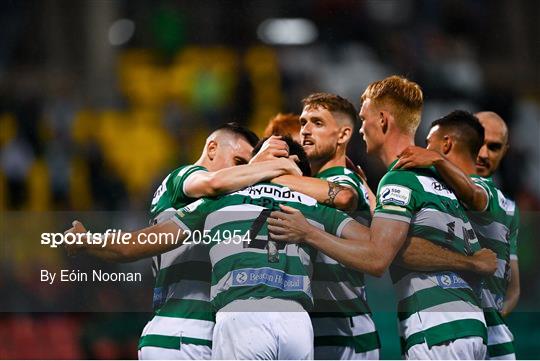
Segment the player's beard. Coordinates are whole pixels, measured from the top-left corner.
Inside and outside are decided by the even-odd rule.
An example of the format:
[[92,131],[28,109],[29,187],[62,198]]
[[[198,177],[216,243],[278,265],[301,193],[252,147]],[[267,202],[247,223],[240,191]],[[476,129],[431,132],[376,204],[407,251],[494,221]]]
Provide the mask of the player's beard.
[[335,156],[337,149],[335,146],[334,148],[328,147],[321,149],[313,145],[312,145],[310,150],[306,152],[309,161],[312,168],[316,170],[320,168],[329,161],[333,159]]

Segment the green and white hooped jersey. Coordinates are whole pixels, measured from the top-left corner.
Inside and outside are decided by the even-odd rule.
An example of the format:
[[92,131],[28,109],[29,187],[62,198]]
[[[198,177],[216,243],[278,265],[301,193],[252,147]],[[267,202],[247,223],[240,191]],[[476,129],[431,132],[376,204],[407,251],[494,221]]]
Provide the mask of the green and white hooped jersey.
[[[398,312],[400,335],[404,352],[414,345],[425,341],[429,347],[460,338],[478,336],[486,340],[487,336],[485,321],[477,295],[478,290],[477,279],[467,279],[455,272],[418,272],[407,270],[396,265],[391,265],[391,274],[398,301]],[[464,209],[452,191],[447,188],[434,169],[390,170],[395,161],[380,182],[377,193],[377,204],[374,216],[410,223],[409,236],[421,237],[441,246],[469,255],[481,248]]]
[[[170,251],[153,258],[153,267],[156,277],[153,300],[154,316],[145,329],[139,343],[139,349],[146,346],[179,349],[182,343],[207,346],[211,346],[212,334],[214,322],[214,314],[209,301],[211,268],[207,250],[201,247],[189,246],[183,246]],[[204,167],[193,165],[178,167],[165,178],[154,194],[150,212],[153,224],[158,223],[174,217],[176,210],[196,200],[187,196],[184,191],[184,183],[189,176],[196,172],[207,171]]]
[[496,253],[498,264],[496,274],[483,279],[481,291],[481,302],[484,312],[488,329],[488,353],[491,358],[514,353],[513,343],[513,337],[506,325],[500,313],[502,309],[510,277],[510,259],[518,259],[516,254],[519,223],[519,212],[514,202],[507,198],[503,194],[495,185],[491,179],[477,176],[471,176],[474,182],[484,188],[488,196],[488,204],[484,212],[469,212],[471,223],[482,247],[490,249]]
[[[314,308],[311,314],[315,337],[315,347],[334,346],[342,346],[354,348],[356,353],[363,353],[380,348],[380,342],[367,301],[364,279],[364,273],[348,268],[321,252],[317,252],[317,257],[314,264],[314,270],[312,286],[315,303]],[[360,178],[353,172],[345,167],[333,167],[318,173],[315,177],[340,184],[354,189],[358,195],[358,206],[351,216],[364,225],[369,226],[371,218],[368,196]]]
[[202,199],[178,211],[175,219],[181,228],[193,234],[204,231],[203,240],[207,240],[212,266],[211,300],[216,311],[235,300],[273,298],[298,301],[306,310],[311,309],[313,303],[311,287],[312,263],[315,252],[310,246],[277,242],[269,243],[266,220],[272,210],[279,210],[279,204],[283,204],[299,209],[311,223],[327,232],[338,235],[346,224],[352,219],[344,213],[317,203],[308,196],[274,184],[260,183],[234,193],[213,199]]

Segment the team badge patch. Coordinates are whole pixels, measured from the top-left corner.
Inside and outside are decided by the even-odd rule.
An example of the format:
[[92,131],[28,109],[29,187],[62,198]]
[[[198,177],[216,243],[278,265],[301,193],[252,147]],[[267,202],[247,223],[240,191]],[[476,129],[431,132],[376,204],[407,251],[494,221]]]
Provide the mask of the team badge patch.
[[395,185],[386,185],[381,188],[379,197],[380,203],[384,205],[387,204],[392,204],[404,206],[409,204],[411,196],[411,189],[403,186]]

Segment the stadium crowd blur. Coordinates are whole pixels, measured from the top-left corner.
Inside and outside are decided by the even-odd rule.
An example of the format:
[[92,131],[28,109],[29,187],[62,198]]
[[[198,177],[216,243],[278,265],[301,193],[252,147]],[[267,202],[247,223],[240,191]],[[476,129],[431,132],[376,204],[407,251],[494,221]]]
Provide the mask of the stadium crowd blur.
[[[490,110],[498,113],[509,123],[511,147],[495,179],[505,192],[517,201],[522,214],[519,245],[522,292],[518,310],[533,312],[511,315],[510,323],[515,329],[518,357],[535,357],[528,345],[540,336],[534,320],[538,321],[540,286],[535,257],[539,255],[540,165],[540,75],[537,67],[540,62],[539,38],[531,14],[540,9],[537,2],[447,1],[396,1],[375,2],[346,0],[290,1],[238,1],[231,9],[228,2],[185,1],[74,2],[43,1],[0,3],[0,148],[0,196],[2,243],[0,258],[0,354],[1,358],[136,358],[136,341],[149,314],[141,312],[105,313],[129,308],[134,299],[149,311],[151,302],[151,276],[143,287],[120,290],[105,287],[96,288],[93,300],[101,304],[100,313],[59,313],[66,302],[79,302],[76,291],[59,285],[37,293],[39,265],[47,262],[68,267],[71,261],[59,250],[46,250],[27,241],[13,221],[29,231],[63,211],[136,211],[129,224],[141,226],[153,191],[171,169],[195,160],[210,129],[223,122],[237,120],[261,134],[268,120],[278,112],[300,112],[300,98],[314,91],[326,91],[340,94],[359,106],[359,96],[368,83],[391,74],[402,74],[422,85],[426,100],[418,142],[422,146],[430,121],[457,108],[473,111]],[[309,45],[269,45],[258,39],[257,26],[268,18],[308,18],[316,25],[317,39]],[[363,143],[357,133],[350,147],[350,157],[363,168],[373,189],[384,172],[382,165],[366,157]],[[127,266],[149,272],[149,263],[143,262]]]

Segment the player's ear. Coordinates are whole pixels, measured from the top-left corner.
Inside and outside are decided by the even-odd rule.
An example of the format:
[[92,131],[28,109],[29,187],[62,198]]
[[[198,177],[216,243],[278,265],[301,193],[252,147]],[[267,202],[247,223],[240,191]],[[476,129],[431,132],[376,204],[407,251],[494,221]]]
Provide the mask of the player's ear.
[[344,126],[340,128],[340,130],[338,140],[338,144],[340,144],[347,143],[350,139],[352,135],[352,131],[353,131],[352,127],[348,126]]
[[387,111],[381,110],[379,113],[379,124],[384,135],[385,134],[386,134],[388,130],[389,126],[389,118],[392,116]]
[[443,154],[446,155],[450,152],[454,144],[453,143],[453,139],[449,135],[445,135],[443,138],[442,146],[441,149]]
[[211,161],[216,157],[217,149],[218,145],[216,141],[214,140],[210,140],[207,145],[207,149],[206,149],[208,157]]

